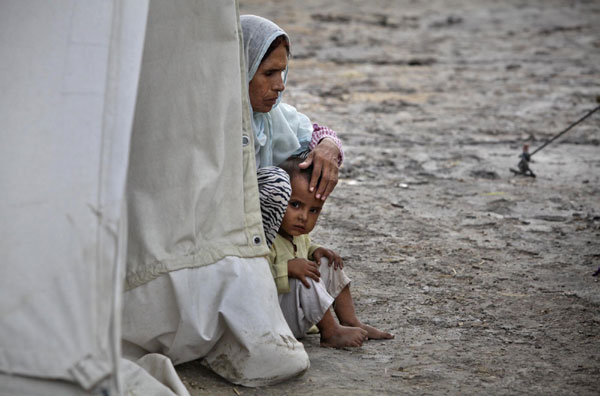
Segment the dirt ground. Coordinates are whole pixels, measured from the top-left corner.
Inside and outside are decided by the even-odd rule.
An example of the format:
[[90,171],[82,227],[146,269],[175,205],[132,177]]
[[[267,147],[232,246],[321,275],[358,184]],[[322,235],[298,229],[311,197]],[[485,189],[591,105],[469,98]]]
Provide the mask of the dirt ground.
[[593,274],[600,264],[600,111],[533,157],[537,179],[513,176],[508,169],[517,165],[521,144],[528,142],[534,150],[594,107],[600,94],[600,1],[453,0],[288,1],[240,0],[240,12],[270,17],[291,35],[293,55],[284,99],[318,123],[335,129],[343,140],[346,157],[339,182],[312,237],[318,242],[339,251],[345,261],[360,319],[396,334],[395,341],[370,341],[361,348],[342,350],[320,348],[318,334],[303,339],[312,366],[304,376],[275,386],[256,389],[233,386],[192,361],[177,368],[193,395],[461,395],[465,394],[600,395],[600,284]]

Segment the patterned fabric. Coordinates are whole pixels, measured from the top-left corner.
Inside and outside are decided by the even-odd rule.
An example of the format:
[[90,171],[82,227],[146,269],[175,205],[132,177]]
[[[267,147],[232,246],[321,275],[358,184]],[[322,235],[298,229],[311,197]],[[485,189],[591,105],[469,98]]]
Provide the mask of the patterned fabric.
[[264,231],[266,239],[267,245],[270,248],[276,236],[286,210],[288,202],[291,196],[291,186],[288,174],[281,168],[270,166],[272,167],[264,167],[257,170],[257,174],[260,204]]
[[312,138],[309,146],[309,150],[312,151],[318,144],[321,140],[325,138],[329,138],[333,140],[337,146],[340,152],[338,163],[341,167],[344,158],[344,154],[341,141],[337,136],[336,132],[329,128],[313,123],[313,129]]

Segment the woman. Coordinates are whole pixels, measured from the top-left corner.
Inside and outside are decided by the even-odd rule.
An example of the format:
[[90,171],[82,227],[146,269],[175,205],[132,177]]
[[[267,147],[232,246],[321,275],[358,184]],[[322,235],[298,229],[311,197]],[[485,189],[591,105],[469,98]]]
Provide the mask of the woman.
[[290,39],[282,29],[272,22],[262,17],[251,15],[243,15],[240,19],[243,32],[245,57],[248,70],[249,92],[257,169],[264,229],[269,247],[274,238],[284,213],[291,191],[287,175],[279,169],[271,166],[278,165],[292,155],[305,155],[306,159],[299,167],[305,168],[313,164],[314,170],[309,187],[310,191],[315,191],[315,198],[325,200],[334,188],[338,179],[339,166],[344,158],[341,144],[334,131],[310,122],[308,118],[293,107],[280,101],[285,88],[290,50]]

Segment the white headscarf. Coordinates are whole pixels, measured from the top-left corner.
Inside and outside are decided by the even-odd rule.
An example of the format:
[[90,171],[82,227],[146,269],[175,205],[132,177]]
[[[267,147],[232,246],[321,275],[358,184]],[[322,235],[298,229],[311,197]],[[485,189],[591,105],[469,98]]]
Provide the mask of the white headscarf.
[[252,80],[266,52],[273,41],[278,37],[283,35],[290,45],[290,40],[286,32],[277,25],[271,21],[261,17],[253,15],[242,15],[240,19],[242,27],[244,43],[244,49],[248,71],[248,81]]
[[[280,92],[277,102],[268,113],[254,112],[251,108],[253,116],[252,124],[255,136],[255,153],[258,167],[277,165],[293,154],[307,149],[312,135],[312,125],[308,117],[300,113],[293,107],[281,102],[281,94]],[[290,44],[289,36],[276,24],[262,17],[251,15],[242,15],[240,19],[243,33],[245,59],[248,70],[247,81],[250,82],[256,73],[265,54],[272,42],[278,37],[283,35]],[[284,74],[284,84],[287,77],[287,68]]]

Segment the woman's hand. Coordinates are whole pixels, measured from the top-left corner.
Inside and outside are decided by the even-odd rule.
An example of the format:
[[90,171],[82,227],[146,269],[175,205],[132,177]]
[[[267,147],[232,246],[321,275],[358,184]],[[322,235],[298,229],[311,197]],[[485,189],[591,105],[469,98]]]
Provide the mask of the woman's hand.
[[[316,198],[324,201],[332,192],[338,181],[339,166],[338,164],[340,153],[339,149],[335,143],[330,139],[324,138],[319,143],[309,154],[305,161],[298,165],[302,170],[313,164],[313,169],[309,189],[312,193],[316,188]],[[318,187],[316,182],[319,182]]]
[[328,266],[334,265],[334,269],[339,269],[343,268],[343,259],[338,254],[331,250],[322,247],[318,247],[313,253],[313,257],[317,263],[320,263],[321,258],[324,257],[328,258]]
[[310,288],[310,284],[308,282],[306,278],[310,278],[319,283],[320,273],[318,269],[318,266],[315,262],[300,258],[296,258],[288,261],[288,276],[295,278],[300,280],[306,288]]

